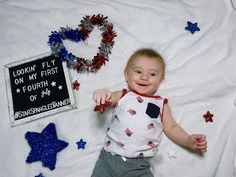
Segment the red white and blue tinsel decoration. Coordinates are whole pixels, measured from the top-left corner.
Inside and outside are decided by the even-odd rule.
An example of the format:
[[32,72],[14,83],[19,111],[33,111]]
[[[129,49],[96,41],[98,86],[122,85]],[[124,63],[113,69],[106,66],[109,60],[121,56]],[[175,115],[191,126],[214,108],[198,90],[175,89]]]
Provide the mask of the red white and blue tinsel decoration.
[[31,151],[30,151],[26,160],[27,163],[32,163],[37,161],[41,161],[43,166],[47,167],[51,170],[55,169],[57,153],[62,150],[68,146],[68,143],[64,141],[58,139],[56,131],[55,124],[53,123],[49,123],[43,130],[41,133],[33,132],[28,132],[25,134],[25,138],[28,142],[29,146],[31,147]]
[[[74,29],[67,27],[61,27],[59,31],[53,31],[49,37],[48,45],[50,45],[52,53],[54,56],[62,61],[67,63],[67,67],[70,68],[76,69],[78,73],[85,72],[91,72],[95,73],[100,69],[102,65],[105,65],[106,61],[109,61],[109,55],[114,44],[114,38],[117,36],[115,31],[113,29],[113,25],[106,20],[109,17],[98,14],[99,15],[87,16],[83,17],[80,23],[78,28]],[[62,41],[66,39],[76,42],[85,41],[89,36],[95,25],[98,29],[102,31],[102,37],[101,42],[96,55],[91,59],[82,58],[71,53],[67,50]]]

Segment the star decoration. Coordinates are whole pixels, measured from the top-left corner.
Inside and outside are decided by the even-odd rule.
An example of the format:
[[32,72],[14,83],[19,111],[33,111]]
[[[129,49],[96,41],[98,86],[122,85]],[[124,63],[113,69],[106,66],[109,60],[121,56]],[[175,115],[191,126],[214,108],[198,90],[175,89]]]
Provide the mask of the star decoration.
[[75,90],[79,90],[80,84],[76,79],[73,84],[73,89]]
[[54,81],[52,81],[51,84],[52,87],[56,86],[56,82]]
[[171,160],[171,158],[176,158],[177,156],[176,151],[172,150],[168,150],[170,151],[167,151],[168,156]]
[[81,149],[85,149],[85,146],[87,142],[86,142],[81,138],[79,142],[76,142],[76,143],[78,147],[76,148]]
[[204,118],[206,122],[213,122],[213,118],[214,114],[211,114],[210,111],[207,111],[207,113],[203,115]]
[[106,107],[108,107],[112,105],[112,103],[107,101],[104,102],[106,103],[99,105],[97,105],[94,109],[94,111],[100,111],[100,113],[103,113],[105,111]]
[[68,143],[64,141],[58,139],[57,137],[55,125],[54,123],[49,123],[46,128],[45,127],[41,133],[33,132],[28,132],[25,134],[25,138],[28,142],[28,143],[31,148],[31,150],[26,160],[27,163],[30,163],[38,161],[42,161],[42,166],[50,168],[48,169],[53,170],[55,169],[57,153],[62,150],[68,146]]
[[62,90],[63,87],[61,85],[57,87],[59,88],[57,89]]
[[200,31],[200,29],[197,25],[199,24],[197,23],[193,23],[189,21],[187,23],[187,27],[186,25],[185,30],[187,30],[191,32],[193,35],[196,31]]
[[37,177],[44,177],[42,173],[38,174],[40,175],[34,176]]

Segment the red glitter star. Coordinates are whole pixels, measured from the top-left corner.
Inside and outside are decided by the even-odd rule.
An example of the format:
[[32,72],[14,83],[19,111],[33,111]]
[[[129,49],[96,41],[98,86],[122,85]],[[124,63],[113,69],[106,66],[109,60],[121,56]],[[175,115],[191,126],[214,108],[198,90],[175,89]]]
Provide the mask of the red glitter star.
[[94,111],[100,111],[100,113],[103,113],[105,110],[105,108],[111,106],[112,103],[108,101],[107,100],[104,104],[98,105],[94,108]]
[[202,116],[204,117],[206,122],[210,122],[208,121],[213,122],[213,118],[214,114],[211,114],[210,111],[206,111],[208,112]]
[[76,79],[73,84],[73,89],[75,90],[79,90],[80,84]]

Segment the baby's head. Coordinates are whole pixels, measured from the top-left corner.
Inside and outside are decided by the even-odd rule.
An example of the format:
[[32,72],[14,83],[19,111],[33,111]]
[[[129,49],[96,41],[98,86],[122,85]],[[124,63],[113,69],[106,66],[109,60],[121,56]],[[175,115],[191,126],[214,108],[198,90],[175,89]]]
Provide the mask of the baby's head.
[[165,75],[165,70],[166,66],[165,62],[161,55],[154,50],[150,48],[142,48],[140,49],[139,49],[132,54],[128,60],[128,62],[127,63],[124,71],[127,72],[131,66],[132,66],[136,59],[138,59],[138,58],[143,56],[145,57],[159,61],[160,64],[162,69],[163,79]]
[[138,50],[132,54],[128,61],[124,71],[124,74],[130,90],[134,90],[142,94],[149,95],[153,95],[159,87],[159,86],[164,79],[165,73],[165,64],[164,59],[161,57],[162,56],[152,49],[147,48],[143,48]]

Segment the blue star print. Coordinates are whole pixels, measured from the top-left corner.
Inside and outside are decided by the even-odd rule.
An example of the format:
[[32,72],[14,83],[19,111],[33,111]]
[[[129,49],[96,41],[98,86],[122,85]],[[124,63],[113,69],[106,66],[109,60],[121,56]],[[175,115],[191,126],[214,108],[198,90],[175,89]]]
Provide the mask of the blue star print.
[[84,139],[80,139],[80,141],[76,143],[78,145],[78,149],[85,149],[85,144],[88,143],[82,140]]
[[185,30],[187,30],[191,32],[193,35],[196,31],[200,31],[200,29],[197,25],[199,24],[197,23],[193,23],[189,21],[187,23],[187,27],[186,25]]
[[27,140],[29,145],[31,148],[31,150],[26,160],[27,163],[30,163],[38,161],[42,161],[42,166],[50,168],[48,169],[53,170],[55,169],[57,153],[63,149],[68,146],[68,143],[64,141],[58,139],[57,137],[55,125],[54,123],[51,123],[47,125],[47,127],[41,132],[43,133],[31,132],[27,132],[25,135],[26,140]]

